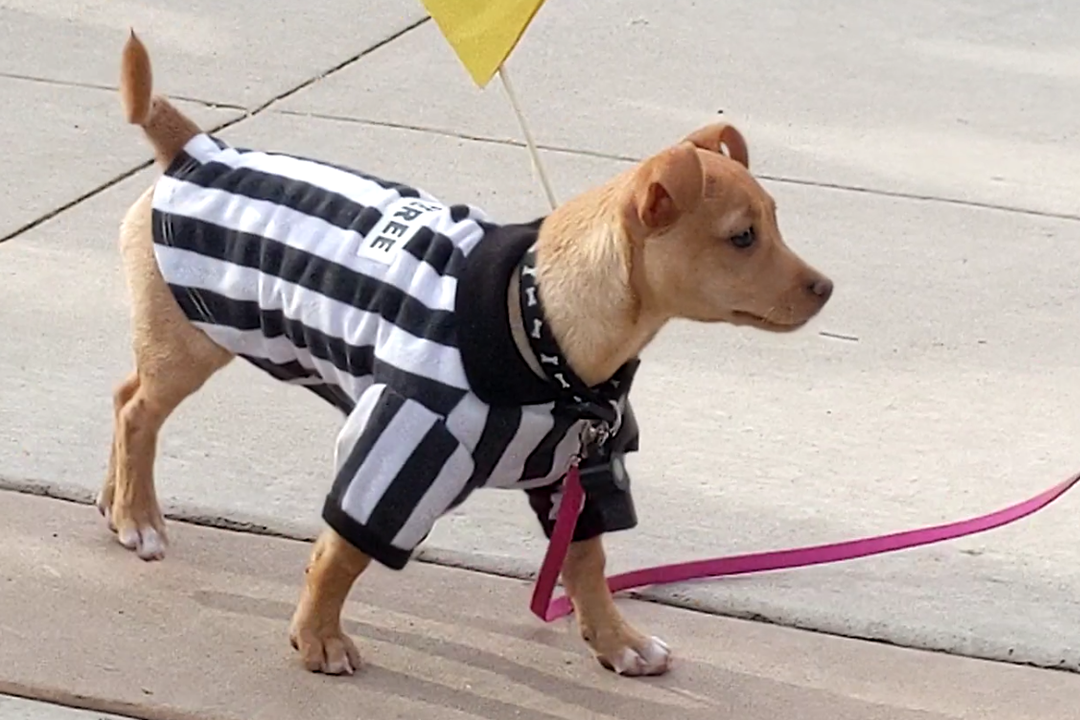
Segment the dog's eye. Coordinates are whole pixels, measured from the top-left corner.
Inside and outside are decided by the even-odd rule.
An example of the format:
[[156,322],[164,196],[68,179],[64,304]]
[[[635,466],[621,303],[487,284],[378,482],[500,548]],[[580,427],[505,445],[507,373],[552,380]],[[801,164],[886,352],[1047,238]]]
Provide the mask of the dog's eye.
[[749,248],[755,242],[755,236],[752,227],[743,232],[730,238],[730,241],[736,248],[743,249]]

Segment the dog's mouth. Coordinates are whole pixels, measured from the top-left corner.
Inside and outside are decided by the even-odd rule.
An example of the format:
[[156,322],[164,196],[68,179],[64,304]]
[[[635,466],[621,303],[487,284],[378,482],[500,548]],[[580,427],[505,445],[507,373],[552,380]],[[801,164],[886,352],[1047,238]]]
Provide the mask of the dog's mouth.
[[739,326],[749,326],[766,331],[778,333],[792,332],[801,328],[807,324],[809,318],[793,322],[780,322],[769,317],[765,317],[746,311],[732,311],[732,324]]

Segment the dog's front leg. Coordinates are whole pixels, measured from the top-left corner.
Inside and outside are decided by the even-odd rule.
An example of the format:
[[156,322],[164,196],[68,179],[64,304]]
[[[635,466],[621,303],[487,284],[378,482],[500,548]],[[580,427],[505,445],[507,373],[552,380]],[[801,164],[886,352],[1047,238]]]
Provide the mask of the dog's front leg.
[[563,568],[563,579],[573,604],[581,634],[603,666],[620,674],[634,676],[663,674],[669,669],[671,655],[668,646],[658,638],[644,635],[631,626],[620,613],[608,588],[605,575],[606,558],[601,535],[592,539],[572,543]]
[[311,671],[337,675],[343,674],[350,675],[360,667],[360,655],[354,643],[341,629],[341,615],[344,603],[355,581],[370,563],[370,558],[351,545],[333,530],[327,528],[315,543],[306,571],[306,583],[290,626],[290,642],[299,652],[306,668]]

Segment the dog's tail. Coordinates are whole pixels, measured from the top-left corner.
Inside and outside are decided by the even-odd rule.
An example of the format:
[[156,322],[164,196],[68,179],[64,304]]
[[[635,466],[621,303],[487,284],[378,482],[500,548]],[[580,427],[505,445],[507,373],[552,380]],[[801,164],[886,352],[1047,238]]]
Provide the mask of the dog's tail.
[[198,125],[163,97],[153,95],[153,83],[151,63],[147,49],[132,30],[122,53],[120,80],[120,95],[127,122],[141,126],[154,149],[157,161],[164,166],[168,166],[190,140],[202,132]]

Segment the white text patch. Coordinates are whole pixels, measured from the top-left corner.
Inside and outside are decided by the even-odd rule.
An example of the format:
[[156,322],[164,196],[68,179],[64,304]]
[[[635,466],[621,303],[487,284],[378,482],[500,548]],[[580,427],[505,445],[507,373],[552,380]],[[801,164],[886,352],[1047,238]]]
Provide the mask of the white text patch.
[[425,227],[432,214],[443,211],[445,206],[417,198],[402,198],[390,204],[384,212],[382,217],[372,230],[364,236],[356,253],[361,257],[388,265],[404,245],[420,230]]

